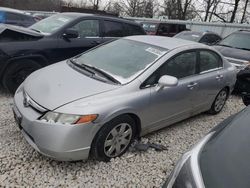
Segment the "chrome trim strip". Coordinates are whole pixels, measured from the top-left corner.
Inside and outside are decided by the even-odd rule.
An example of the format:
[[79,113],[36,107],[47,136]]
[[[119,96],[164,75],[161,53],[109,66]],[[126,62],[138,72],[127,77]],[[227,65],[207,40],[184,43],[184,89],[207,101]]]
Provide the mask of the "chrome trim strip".
[[219,67],[217,68],[211,69],[204,71],[203,71],[198,74],[203,74],[215,71],[223,69],[223,67]]
[[228,57],[225,56],[226,59],[228,60],[237,61],[241,63],[248,63],[250,61],[239,59]]
[[23,102],[25,107],[29,107],[30,106],[35,109],[39,111],[40,112],[44,112],[48,110],[38,104],[24,91],[23,90],[23,95],[24,99]]

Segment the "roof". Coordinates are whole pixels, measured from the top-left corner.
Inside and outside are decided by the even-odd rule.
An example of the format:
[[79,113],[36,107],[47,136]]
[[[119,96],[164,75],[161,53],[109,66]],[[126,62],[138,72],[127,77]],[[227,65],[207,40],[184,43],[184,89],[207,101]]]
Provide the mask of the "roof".
[[132,40],[149,44],[157,46],[171,50],[172,49],[180,47],[187,45],[199,45],[202,47],[206,46],[205,45],[195,42],[181,39],[168,37],[156,36],[145,35],[142,35],[138,36],[130,36],[125,38],[128,39]]
[[137,22],[122,18],[115,17],[113,16],[109,16],[97,14],[84,13],[70,12],[65,12],[61,13],[58,14],[62,14],[72,16],[77,18],[78,17],[95,17],[106,18],[117,21],[131,24],[138,25],[140,25]]

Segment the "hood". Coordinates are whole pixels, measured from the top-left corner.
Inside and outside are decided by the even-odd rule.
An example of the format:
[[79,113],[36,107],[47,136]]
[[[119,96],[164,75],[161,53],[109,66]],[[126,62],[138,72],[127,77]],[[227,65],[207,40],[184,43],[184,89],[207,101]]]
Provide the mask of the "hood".
[[27,40],[34,40],[39,39],[45,36],[44,35],[44,34],[34,31],[28,28],[23,28],[25,27],[11,25],[5,24],[0,24],[0,41],[8,42],[12,41]]
[[37,103],[47,109],[53,110],[61,106],[79,99],[88,97],[109,91],[117,88],[121,86],[119,86],[106,83],[89,77],[84,74],[77,71],[70,66],[65,61],[47,67],[39,70],[33,73],[25,80],[24,85],[24,89],[27,94]]
[[233,48],[222,46],[217,45],[213,47],[218,50],[221,54],[227,58],[227,57],[240,60],[245,61],[250,61],[250,51],[246,50],[244,50]]

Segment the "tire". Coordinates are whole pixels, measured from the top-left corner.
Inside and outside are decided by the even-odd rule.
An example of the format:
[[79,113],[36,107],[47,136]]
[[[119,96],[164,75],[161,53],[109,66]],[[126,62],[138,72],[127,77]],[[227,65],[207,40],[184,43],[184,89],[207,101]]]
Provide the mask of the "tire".
[[24,59],[26,60],[19,60],[12,63],[7,67],[5,73],[4,72],[2,83],[3,81],[3,85],[10,93],[14,94],[19,85],[25,80],[27,76],[28,76],[33,72],[38,69],[42,67],[40,64],[35,61],[28,59]]
[[[103,125],[103,126],[97,134],[92,144],[91,150],[91,154],[96,160],[103,161],[108,161],[112,158],[118,157],[125,153],[128,148],[131,144],[135,137],[136,133],[136,125],[133,119],[128,115],[123,115],[117,117],[109,122]],[[120,148],[120,152],[116,150]]]
[[223,108],[225,104],[228,97],[229,93],[228,89],[225,88],[221,90],[217,95],[209,111],[207,112],[210,114],[214,115],[219,113]]

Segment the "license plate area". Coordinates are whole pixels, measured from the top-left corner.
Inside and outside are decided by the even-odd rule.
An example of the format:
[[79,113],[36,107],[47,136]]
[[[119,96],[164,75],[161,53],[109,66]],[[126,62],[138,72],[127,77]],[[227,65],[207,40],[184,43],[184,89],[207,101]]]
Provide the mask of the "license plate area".
[[22,129],[21,124],[22,120],[22,116],[20,112],[19,111],[15,105],[13,108],[13,112],[14,118],[20,130]]

